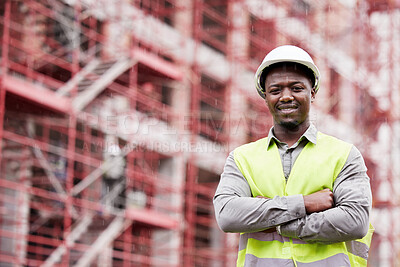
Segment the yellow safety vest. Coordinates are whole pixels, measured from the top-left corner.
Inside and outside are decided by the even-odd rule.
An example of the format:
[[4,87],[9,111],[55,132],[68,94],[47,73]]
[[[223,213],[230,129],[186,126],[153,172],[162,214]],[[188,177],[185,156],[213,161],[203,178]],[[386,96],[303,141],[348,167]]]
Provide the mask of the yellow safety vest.
[[[284,176],[280,155],[274,141],[268,149],[266,137],[255,142],[244,145],[235,149],[234,156],[235,162],[250,186],[253,197],[260,196],[271,198],[278,196],[286,196],[300,194],[307,195],[326,188],[333,189],[333,183],[343,167],[351,149],[352,145],[327,135],[318,132],[316,145],[310,142],[303,149],[294,164],[287,182]],[[372,238],[373,229],[371,225],[368,233],[363,239],[345,242],[330,244],[307,243],[299,239],[283,237],[275,232],[271,233],[258,232],[252,233],[241,233],[240,238],[237,266],[282,266],[294,264],[298,266],[366,266],[369,246]]]

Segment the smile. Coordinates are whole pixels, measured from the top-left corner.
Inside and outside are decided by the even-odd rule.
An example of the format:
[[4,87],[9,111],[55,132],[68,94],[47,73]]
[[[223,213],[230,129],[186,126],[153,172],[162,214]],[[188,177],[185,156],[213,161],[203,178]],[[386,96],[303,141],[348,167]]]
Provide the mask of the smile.
[[282,105],[276,108],[278,109],[278,110],[283,113],[290,113],[296,111],[298,107],[295,105]]

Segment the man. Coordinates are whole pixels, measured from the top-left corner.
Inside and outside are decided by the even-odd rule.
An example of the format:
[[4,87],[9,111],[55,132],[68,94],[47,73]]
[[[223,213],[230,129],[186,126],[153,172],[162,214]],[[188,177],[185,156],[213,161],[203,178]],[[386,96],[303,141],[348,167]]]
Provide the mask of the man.
[[352,145],[317,131],[309,118],[310,106],[319,88],[320,74],[309,54],[300,48],[293,46],[280,46],[268,53],[256,73],[255,79],[257,91],[265,100],[273,119],[273,126],[270,130],[268,136],[255,142],[238,147],[228,157],[214,199],[214,204],[217,222],[224,232],[240,232],[239,251],[237,266],[366,266],[369,246],[373,230],[369,225],[369,213],[371,206],[371,190],[363,159],[359,151]]

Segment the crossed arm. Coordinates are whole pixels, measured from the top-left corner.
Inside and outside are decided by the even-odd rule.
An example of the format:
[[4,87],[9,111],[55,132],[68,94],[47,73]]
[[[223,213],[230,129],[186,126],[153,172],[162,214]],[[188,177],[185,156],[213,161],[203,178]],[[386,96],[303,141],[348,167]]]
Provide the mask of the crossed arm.
[[361,154],[357,149],[353,148],[343,169],[334,183],[333,192],[327,189],[315,193],[307,196],[297,195],[281,197],[277,196],[272,199],[252,197],[250,187],[236,165],[232,153],[228,157],[221,179],[214,198],[214,204],[217,221],[222,230],[228,232],[243,232],[274,231],[276,226],[280,225],[281,235],[301,239],[308,242],[329,243],[339,242],[361,238],[367,233],[369,222],[369,212],[371,204],[371,194],[369,180]]

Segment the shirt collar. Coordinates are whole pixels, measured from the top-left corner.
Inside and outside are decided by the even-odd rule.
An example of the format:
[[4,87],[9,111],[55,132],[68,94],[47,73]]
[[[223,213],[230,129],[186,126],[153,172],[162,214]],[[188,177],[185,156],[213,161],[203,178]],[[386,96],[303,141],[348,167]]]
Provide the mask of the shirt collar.
[[[315,126],[311,123],[307,130],[305,132],[299,139],[298,141],[303,140],[301,139],[306,138],[309,142],[313,142],[311,143],[316,144],[317,140],[317,132],[318,132]],[[269,147],[272,139],[276,140],[277,142],[281,142],[275,135],[273,131],[273,128],[275,127],[271,127],[267,138],[267,146]]]

